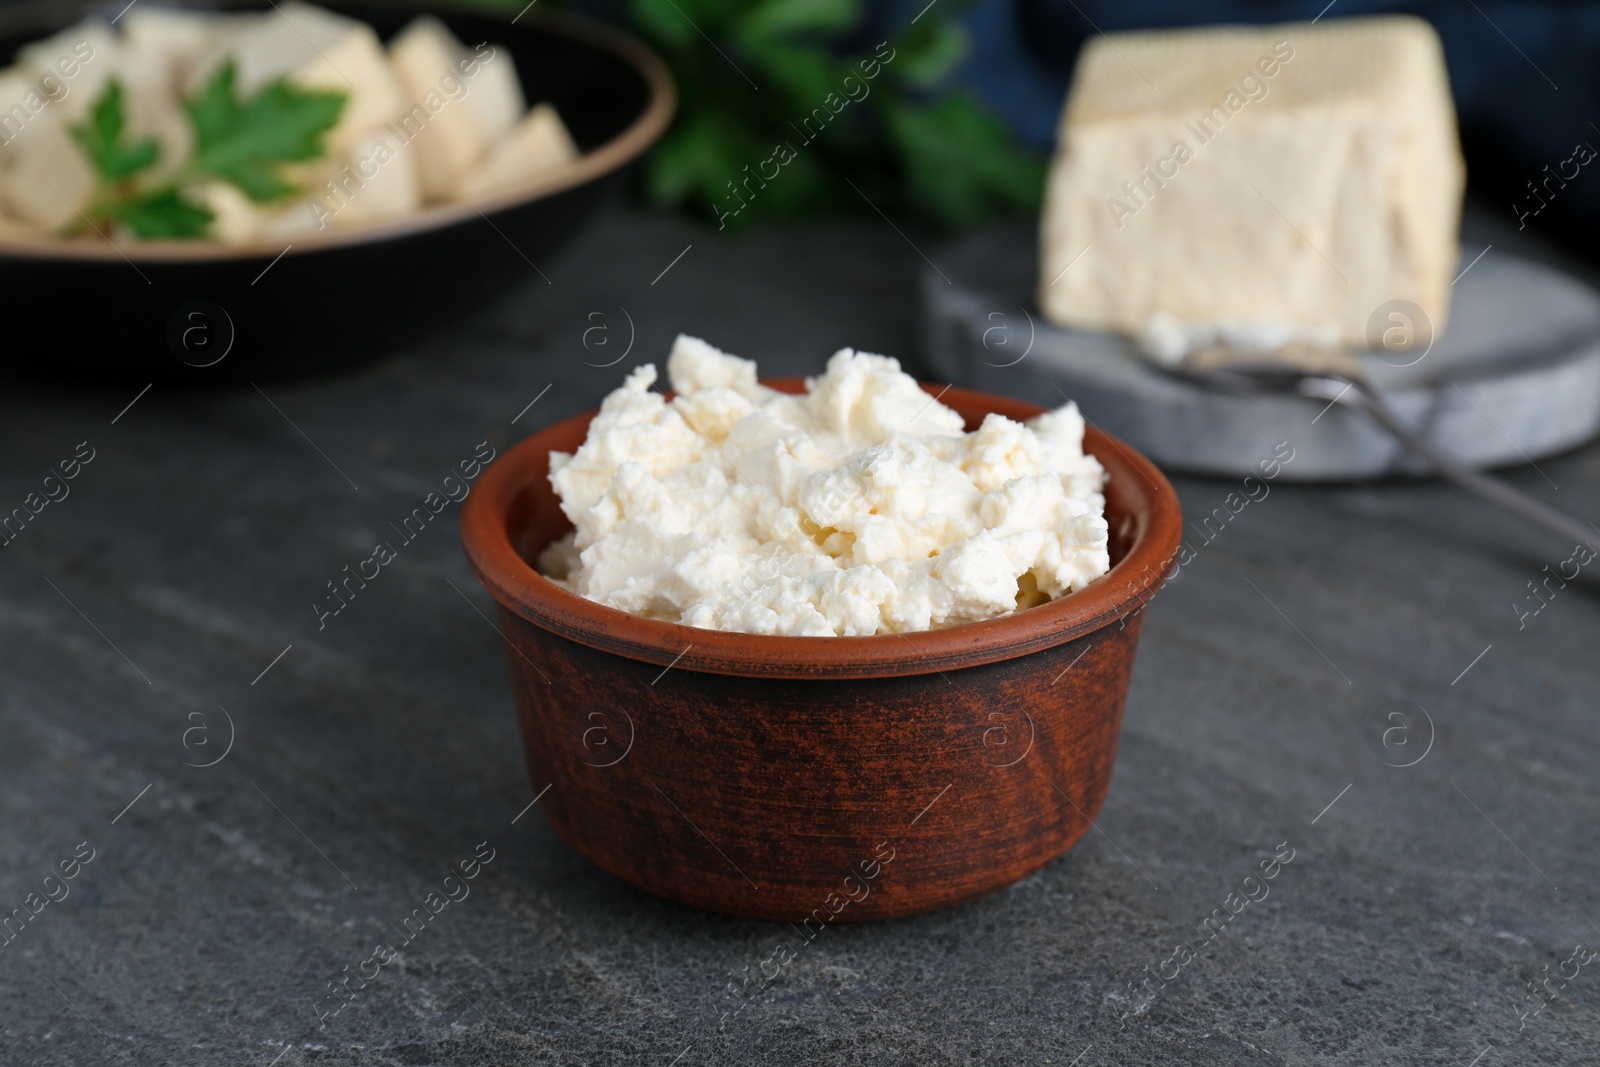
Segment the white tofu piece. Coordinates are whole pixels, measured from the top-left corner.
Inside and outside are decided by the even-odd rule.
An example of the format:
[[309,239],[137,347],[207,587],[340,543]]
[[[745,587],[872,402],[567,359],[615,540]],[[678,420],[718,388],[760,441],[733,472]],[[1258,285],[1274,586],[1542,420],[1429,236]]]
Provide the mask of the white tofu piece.
[[71,138],[64,123],[43,121],[41,115],[36,118],[11,165],[0,177],[8,213],[23,221],[54,230],[81,221],[80,212],[90,204],[96,182],[93,170],[79,147]]
[[202,183],[197,190],[197,199],[213,212],[215,216],[208,234],[221,242],[232,244],[246,243],[260,238],[267,221],[267,214],[236,187],[226,182],[212,180]]
[[259,15],[238,17],[239,28],[194,69],[187,88],[192,91],[208,80],[227,57],[232,56],[237,63],[239,93],[247,97],[281,75],[301,87],[342,91],[348,99],[338,124],[327,137],[331,152],[345,151],[361,133],[398,117],[404,96],[375,32],[367,24],[292,0]]
[[266,216],[261,233],[262,239],[276,241],[281,240],[288,241],[300,236],[312,235],[319,232],[316,215],[309,209],[309,198],[295,201],[289,205],[276,208]]
[[297,236],[318,233],[317,214],[311,209],[311,198],[307,197],[266,205],[254,203],[235,187],[227,183],[212,180],[200,186],[200,198],[215,214],[209,236],[227,244],[246,244],[266,241],[291,240]]
[[116,57],[116,76],[123,87],[123,105],[129,138],[154,137],[162,149],[152,174],[169,173],[181,166],[191,152],[193,139],[191,127],[183,110],[179,83],[175,76],[175,59],[158,43],[124,41]]
[[352,146],[338,175],[333,178],[337,195],[322,196],[323,204],[336,211],[328,221],[337,226],[345,227],[413,213],[421,206],[422,198],[416,153],[404,151],[404,144],[396,133],[388,129],[361,135]]
[[298,194],[287,199],[263,203],[254,202],[234,185],[218,180],[207,181],[201,187],[201,198],[218,216],[212,232],[219,239],[234,244],[319,231],[318,219],[326,219],[326,212],[318,209],[329,199],[324,184],[338,175],[338,164],[334,159],[322,159],[305,163],[286,165],[281,172],[282,177],[298,189]]
[[0,241],[11,239],[21,239],[25,240],[47,238],[51,236],[50,231],[43,227],[0,213]]
[[35,223],[20,219],[9,213],[3,195],[0,195],[0,241],[15,239],[53,239],[49,230]]
[[535,106],[511,132],[491,149],[487,157],[464,176],[458,184],[462,193],[470,199],[514,191],[532,184],[537,178],[567,165],[579,158],[580,153],[555,109],[546,103]]
[[452,100],[441,85],[447,77],[455,80],[445,84],[464,84],[458,64],[467,52],[439,20],[427,16],[414,20],[390,43],[389,50],[394,69],[404,88],[405,101],[399,131],[408,138],[407,154],[414,156],[424,195],[433,200],[451,196],[451,181],[485,154],[491,139],[476,115],[457,100]]
[[1139,333],[1156,315],[1203,335],[1207,324],[1272,326],[1365,347],[1368,319],[1388,300],[1409,300],[1424,309],[1436,334],[1444,328],[1456,259],[1464,172],[1440,43],[1428,23],[1409,17],[1379,17],[1249,28],[1232,27],[1122,34],[1090,40],[1079,61],[1049,181],[1041,233],[1040,303],[1050,320],[1074,327]]
[[158,124],[164,115],[180,110],[180,98],[171,80],[169,70],[163,57],[124,48],[117,58],[116,76],[123,90],[123,112],[131,128],[149,128]]
[[111,27],[105,23],[91,19],[18,50],[17,63],[51,100],[50,107],[62,113],[68,121],[77,121],[89,112],[117,67],[120,45]]
[[161,72],[158,77],[152,73],[151,80],[165,83],[173,100],[178,100],[195,68],[223,42],[223,36],[230,21],[218,15],[136,6],[125,12],[119,23],[123,34],[121,71],[134,64],[147,65],[152,70]]
[[438,19],[426,15],[411,22],[389,45],[395,70],[405,89],[407,102],[398,126],[416,157],[425,198],[446,200],[455,196],[450,184],[485,156],[492,144],[510,131],[527,108],[509,54],[497,48],[486,62],[460,43]]
[[481,53],[468,53],[464,57],[469,64],[476,61],[476,72],[470,80],[470,93],[464,102],[472,111],[492,143],[509,132],[528,113],[528,105],[509,50],[501,46],[491,46]]
[[41,113],[49,106],[48,100],[25,69],[16,66],[0,71],[0,170],[9,165],[15,158],[17,149],[27,136],[27,132]]
[[176,172],[188,161],[193,149],[193,129],[185,113],[174,103],[172,107],[162,109],[142,108],[129,115],[129,125],[134,137],[154,137],[161,147],[156,166],[147,173],[154,178]]

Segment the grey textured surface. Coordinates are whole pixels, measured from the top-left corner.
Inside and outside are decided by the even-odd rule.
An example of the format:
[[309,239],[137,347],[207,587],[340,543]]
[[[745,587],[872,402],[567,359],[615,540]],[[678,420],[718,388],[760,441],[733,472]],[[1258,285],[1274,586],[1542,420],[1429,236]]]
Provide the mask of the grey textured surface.
[[[939,266],[923,269],[923,355],[936,375],[978,388],[1024,396],[1062,391],[1097,410],[1096,422],[1168,467],[1201,474],[1242,476],[1253,471],[1257,457],[1289,433],[1302,442],[1298,462],[1282,476],[1294,481],[1370,478],[1427,469],[1364,414],[1339,405],[1307,426],[1326,402],[1282,395],[1234,396],[1164,374],[1121,335],[1064,329],[1047,322],[1036,309],[1036,253],[1032,226],[1010,225],[972,235],[941,252]],[[1600,431],[1600,292],[1555,267],[1518,256],[1502,247],[1464,244],[1447,329],[1414,350],[1359,354],[1366,375],[1403,421],[1436,445],[1474,466],[1514,465],[1570,449]],[[1375,311],[1380,331],[1391,324],[1386,307]],[[1431,327],[1416,327],[1420,336],[1432,335]]]
[[[0,404],[0,500],[9,510],[83,440],[96,457],[0,554],[0,906],[16,908],[85,840],[95,859],[0,952],[0,1063],[77,1065],[970,1063],[1139,1064],[1590,1064],[1600,1039],[1600,959],[1563,986],[1553,977],[1580,943],[1600,945],[1596,586],[1588,569],[1533,616],[1528,585],[1570,555],[1440,484],[1271,488],[1232,516],[1229,481],[1179,480],[1190,516],[1225,511],[1148,613],[1115,779],[1097,830],[1064,858],[1007,891],[953,911],[884,925],[829,928],[768,984],[744,980],[795,934],[785,927],[715,917],[655,899],[599,873],[557,840],[529,803],[503,655],[459,550],[453,505],[319,633],[312,603],[484,439],[501,447],[537,425],[588,407],[682,328],[762,361],[768,372],[809,372],[841,344],[903,354],[913,347],[917,255],[888,225],[820,226],[729,241],[677,221],[613,214],[509,303],[354,377],[221,393],[156,387],[111,425],[130,394],[11,386]],[[357,967],[484,840],[495,850],[463,902],[450,904],[337,1016],[326,983]],[[1583,514],[1600,515],[1600,448],[1512,473],[1515,482]],[[1210,944],[1194,930],[1280,841],[1296,850],[1264,901],[1246,906]],[[1128,991],[1183,941],[1199,952],[1137,1015]],[[639,330],[629,358],[604,369],[628,337],[623,307]],[[1550,1001],[1535,1000],[1528,986],[1550,976]]]

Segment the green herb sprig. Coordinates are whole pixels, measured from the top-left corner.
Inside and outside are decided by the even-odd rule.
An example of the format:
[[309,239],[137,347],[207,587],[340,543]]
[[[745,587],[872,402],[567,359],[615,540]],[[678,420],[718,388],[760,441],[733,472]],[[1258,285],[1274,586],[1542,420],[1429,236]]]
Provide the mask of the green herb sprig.
[[[682,98],[678,118],[645,163],[645,191],[660,205],[693,207],[736,229],[764,219],[836,212],[872,213],[872,205],[955,229],[972,226],[996,217],[1036,211],[1044,186],[1044,159],[1017,144],[1001,121],[951,79],[971,51],[967,34],[952,14],[961,0],[947,0],[877,48],[861,43],[867,0],[631,0],[627,8],[634,27],[665,55]],[[818,136],[797,127],[831,96],[837,115]],[[862,61],[877,57],[878,76],[864,78]],[[764,180],[745,185],[745,178],[759,172]],[[861,97],[839,105],[849,91]]]
[[283,164],[316,160],[326,155],[325,136],[337,123],[348,99],[344,92],[303,89],[279,77],[245,100],[238,94],[236,64],[230,59],[183,105],[195,137],[192,156],[172,173],[156,180],[141,180],[160,162],[161,148],[154,138],[133,139],[126,128],[123,87],[112,77],[86,119],[69,130],[94,169],[98,183],[85,216],[93,229],[120,224],[142,239],[203,238],[215,219],[213,211],[193,198],[192,186],[204,180],[223,180],[237,187],[253,202],[266,204],[285,200],[299,191],[282,173]]

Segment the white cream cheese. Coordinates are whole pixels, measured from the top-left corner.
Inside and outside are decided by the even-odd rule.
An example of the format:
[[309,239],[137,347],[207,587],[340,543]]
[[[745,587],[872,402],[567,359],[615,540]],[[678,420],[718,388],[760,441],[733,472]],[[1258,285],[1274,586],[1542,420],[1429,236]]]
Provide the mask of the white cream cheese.
[[976,431],[965,434],[962,417],[923,391],[891,358],[841,349],[802,395],[786,395],[757,384],[756,363],[724,354],[702,341],[680,335],[666,364],[676,399],[656,392],[654,365],[641,366],[607,397],[576,454],[552,452],[550,481],[576,532],[548,548],[538,562],[543,573],[590,600],[630,613],[709,629],[778,635],[843,636],[916,631],[997,617],[1083,587],[1109,570],[1102,467],[1082,450],[1084,421],[1072,403],[1022,424],[991,413]]

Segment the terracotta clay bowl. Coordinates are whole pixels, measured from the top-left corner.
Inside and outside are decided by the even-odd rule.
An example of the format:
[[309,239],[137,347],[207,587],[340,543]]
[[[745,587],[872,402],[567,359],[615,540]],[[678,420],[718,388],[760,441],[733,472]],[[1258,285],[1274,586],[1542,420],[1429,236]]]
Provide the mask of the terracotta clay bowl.
[[[1170,484],[1149,461],[1108,435],[1089,429],[1085,446],[1106,468],[1112,571],[1086,589],[1001,619],[912,634],[837,638],[763,636],[705,630],[637,617],[585,600],[542,577],[528,561],[570,528],[547,481],[549,452],[577,450],[592,412],[541,430],[509,451],[485,472],[463,508],[463,539],[471,566],[498,603],[529,769],[542,810],[558,834],[602,869],[651,892],[716,912],[805,925],[897,917],[948,907],[1004,887],[1064,853],[1083,835],[1106,797],[1145,603],[1158,589],[1180,543],[1181,509]],[[1024,420],[1044,409],[1022,402],[951,387],[940,398],[975,427],[989,411]],[[767,383],[791,393],[804,389],[797,378]]]

